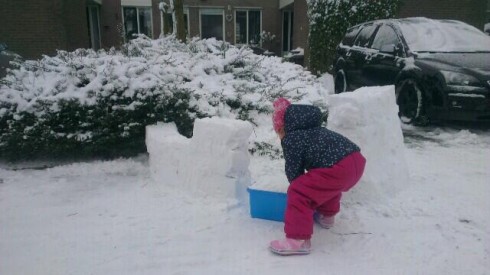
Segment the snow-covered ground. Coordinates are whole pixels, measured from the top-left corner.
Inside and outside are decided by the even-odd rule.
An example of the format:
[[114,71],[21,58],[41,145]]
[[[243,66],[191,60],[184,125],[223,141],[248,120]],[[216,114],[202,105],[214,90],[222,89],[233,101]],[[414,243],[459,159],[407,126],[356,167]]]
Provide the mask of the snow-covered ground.
[[[247,208],[216,203],[208,197],[196,197],[176,188],[164,188],[151,180],[146,155],[136,158],[60,165],[46,169],[13,169],[21,166],[2,165],[0,175],[0,274],[231,274],[488,274],[490,267],[490,201],[487,196],[490,192],[490,132],[482,130],[464,130],[438,127],[428,128],[405,127],[404,133],[410,180],[408,186],[394,197],[387,196],[379,201],[351,204],[344,202],[336,225],[331,231],[314,226],[313,251],[309,256],[283,257],[273,255],[267,248],[269,241],[282,236],[282,223],[250,218]],[[272,161],[264,157],[253,157],[251,165],[252,174],[260,174],[265,169],[281,171],[281,161]]]

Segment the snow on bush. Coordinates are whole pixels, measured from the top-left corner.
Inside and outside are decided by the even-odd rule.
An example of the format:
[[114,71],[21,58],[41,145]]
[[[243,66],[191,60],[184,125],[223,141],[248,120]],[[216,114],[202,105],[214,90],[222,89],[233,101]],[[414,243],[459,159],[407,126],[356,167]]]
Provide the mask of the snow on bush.
[[[144,35],[125,44],[120,50],[98,51],[79,49],[73,52],[60,51],[53,57],[44,56],[41,60],[21,62],[18,69],[10,71],[0,84],[0,154],[7,157],[52,156],[115,156],[145,152],[144,127],[159,121],[175,122],[181,133],[187,136],[192,136],[192,124],[195,118],[218,116],[248,120],[257,125],[258,115],[271,113],[271,101],[281,95],[296,101],[324,104],[324,90],[317,78],[299,66],[284,62],[280,58],[255,55],[249,48],[238,48],[214,39],[203,40],[195,39],[184,45],[171,36],[152,41]],[[256,140],[256,144],[262,144],[261,140]]]

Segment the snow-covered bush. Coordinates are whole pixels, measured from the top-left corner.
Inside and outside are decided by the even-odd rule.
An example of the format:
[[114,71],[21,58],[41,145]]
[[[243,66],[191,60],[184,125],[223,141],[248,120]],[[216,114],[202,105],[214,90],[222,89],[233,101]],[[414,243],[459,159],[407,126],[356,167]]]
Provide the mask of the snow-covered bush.
[[192,136],[192,125],[195,118],[217,116],[248,120],[257,125],[257,115],[271,113],[271,102],[275,97],[284,96],[294,100],[311,98],[310,102],[317,100],[321,88],[316,78],[301,67],[283,61],[279,58],[254,55],[250,49],[238,48],[214,39],[203,40],[195,39],[186,44],[179,43],[173,36],[154,40],[142,36],[122,46],[121,50],[97,51],[82,49],[71,52],[60,51],[53,57],[46,56],[37,61],[24,61],[17,70],[12,70],[0,83],[0,156],[11,158],[66,156],[115,156],[128,155],[145,151],[144,134],[145,126],[161,121],[176,123],[181,133],[187,136]]
[[401,0],[376,0],[372,1],[358,0],[307,0],[308,6],[308,13],[310,24],[309,42],[310,50],[310,56],[309,61],[310,67],[313,72],[322,73],[331,71],[332,64],[335,56],[335,51],[338,44],[339,44],[348,28],[357,24],[368,21],[385,18],[391,18],[397,15]]

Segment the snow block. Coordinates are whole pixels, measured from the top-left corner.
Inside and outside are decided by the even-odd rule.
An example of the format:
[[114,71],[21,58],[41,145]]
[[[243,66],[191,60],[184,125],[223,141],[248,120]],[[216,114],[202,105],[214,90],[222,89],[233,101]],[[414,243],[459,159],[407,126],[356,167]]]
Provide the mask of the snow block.
[[193,137],[189,139],[180,135],[174,123],[146,126],[146,140],[147,150],[150,156],[149,161],[150,170],[153,178],[157,183],[164,185],[171,185],[181,188],[187,192],[195,193],[201,196],[208,196],[224,200],[233,199],[246,200],[246,189],[250,184],[250,173],[248,169],[250,161],[248,149],[248,139],[252,132],[252,127],[249,122],[237,120],[214,117],[213,118],[195,119]]
[[346,194],[346,198],[359,202],[382,199],[394,195],[404,188],[408,181],[409,175],[405,155],[405,150],[400,122],[398,115],[398,107],[396,103],[395,90],[394,86],[383,86],[381,87],[365,87],[352,92],[338,94],[329,96],[328,101],[329,113],[328,122],[328,128],[344,135],[360,146],[362,154],[366,157],[367,162],[364,174],[360,181],[351,191]]
[[179,169],[181,171],[182,162],[181,155],[185,153],[190,144],[190,140],[178,133],[176,125],[173,122],[168,124],[159,124],[146,127],[146,139],[145,141],[149,155],[150,172],[151,172],[153,178],[159,181],[164,180],[170,184],[178,182]]
[[284,221],[284,217],[286,206],[287,201],[287,197],[286,193],[284,193],[248,188],[249,196],[250,209],[250,213],[252,218],[257,218],[275,221]]

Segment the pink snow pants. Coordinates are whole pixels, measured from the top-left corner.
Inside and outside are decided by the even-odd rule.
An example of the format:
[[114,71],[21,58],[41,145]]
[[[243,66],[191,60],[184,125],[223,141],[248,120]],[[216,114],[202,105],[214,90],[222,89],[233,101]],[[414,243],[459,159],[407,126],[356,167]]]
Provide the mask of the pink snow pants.
[[353,187],[360,179],[364,171],[366,160],[360,152],[355,152],[347,156],[332,167],[312,169],[293,180],[288,189],[287,194],[287,205],[285,215],[285,224],[284,229],[287,238],[309,240],[313,232],[313,214],[315,210],[323,215],[330,216],[337,214],[340,209],[340,200],[343,192],[347,191]]

